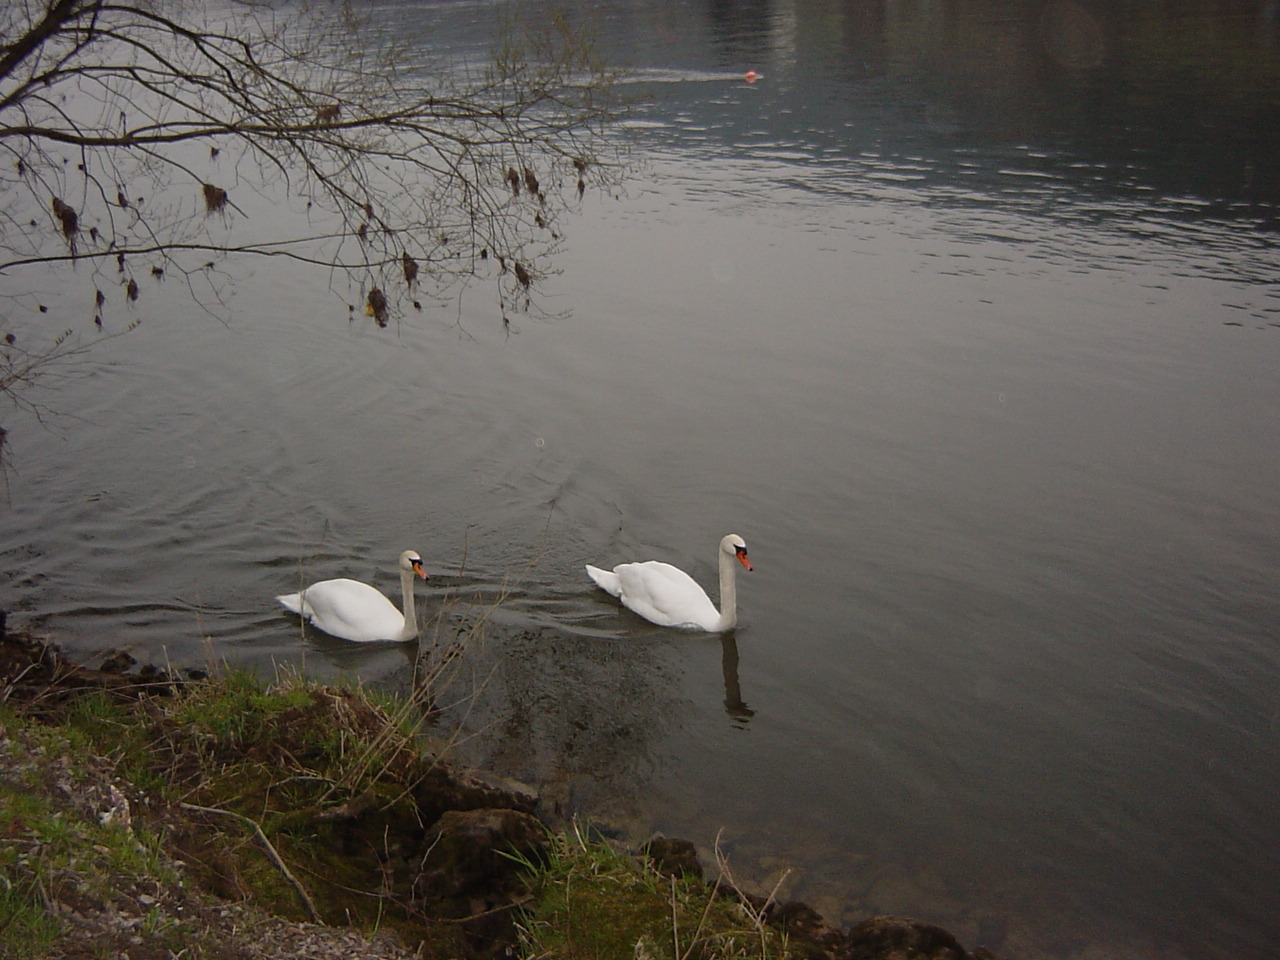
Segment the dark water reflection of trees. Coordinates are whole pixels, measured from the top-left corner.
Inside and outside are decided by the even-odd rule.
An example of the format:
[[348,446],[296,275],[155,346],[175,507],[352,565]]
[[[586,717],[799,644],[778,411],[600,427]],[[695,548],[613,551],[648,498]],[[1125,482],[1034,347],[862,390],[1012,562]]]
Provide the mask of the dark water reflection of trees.
[[1120,176],[1104,178],[1169,195],[1202,197],[1223,215],[1261,220],[1272,229],[1280,225],[1280,35],[1280,3],[1275,0],[1135,0],[1121,4],[1092,0],[892,0],[852,3],[812,0],[734,4],[711,0],[706,9],[708,34],[729,64],[767,64],[773,78],[793,82],[795,99],[837,117],[851,98],[864,100],[879,82],[912,88],[920,106],[924,149],[972,142],[1020,144],[1067,153],[1095,180],[1098,166]]

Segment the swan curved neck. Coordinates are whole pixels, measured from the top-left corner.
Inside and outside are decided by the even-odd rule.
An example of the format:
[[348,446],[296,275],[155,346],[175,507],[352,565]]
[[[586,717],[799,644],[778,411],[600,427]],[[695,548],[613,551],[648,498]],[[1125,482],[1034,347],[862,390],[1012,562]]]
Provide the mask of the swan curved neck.
[[720,616],[716,626],[716,631],[726,631],[734,627],[737,621],[736,604],[736,559],[728,554],[723,550],[719,550],[719,557]]
[[417,636],[417,626],[413,582],[414,575],[412,571],[401,569],[402,597],[402,608],[404,619],[404,624],[400,637],[403,641]]

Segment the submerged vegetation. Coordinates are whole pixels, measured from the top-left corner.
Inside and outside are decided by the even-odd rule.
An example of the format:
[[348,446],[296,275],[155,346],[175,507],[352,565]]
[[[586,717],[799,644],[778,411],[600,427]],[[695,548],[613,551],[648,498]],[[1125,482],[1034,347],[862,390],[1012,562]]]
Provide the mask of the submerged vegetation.
[[132,960],[296,956],[299,937],[308,939],[307,956],[404,957],[721,958],[779,958],[798,955],[769,915],[774,903],[742,894],[724,880],[708,885],[699,870],[663,868],[656,858],[633,856],[580,824],[553,831],[531,815],[536,799],[529,790],[449,769],[430,735],[430,711],[419,697],[396,701],[357,687],[316,684],[292,675],[266,685],[246,675],[122,677],[70,666],[39,642],[7,638],[0,668],[0,958],[127,956]]

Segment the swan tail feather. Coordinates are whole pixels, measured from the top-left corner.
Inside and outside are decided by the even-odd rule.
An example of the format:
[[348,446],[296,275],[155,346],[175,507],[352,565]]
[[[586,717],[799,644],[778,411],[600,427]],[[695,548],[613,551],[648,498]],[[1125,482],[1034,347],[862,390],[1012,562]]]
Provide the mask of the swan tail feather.
[[295,594],[280,595],[275,598],[284,608],[296,614],[302,614],[302,597],[301,593],[293,593]]
[[585,568],[588,575],[599,587],[615,597],[620,597],[622,590],[621,583],[617,574],[586,564]]

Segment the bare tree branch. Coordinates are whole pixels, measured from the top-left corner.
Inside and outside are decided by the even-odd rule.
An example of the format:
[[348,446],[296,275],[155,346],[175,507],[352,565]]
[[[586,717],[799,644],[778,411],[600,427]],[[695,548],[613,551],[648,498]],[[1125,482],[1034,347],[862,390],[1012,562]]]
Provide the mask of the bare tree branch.
[[[368,29],[341,0],[279,12],[253,0],[227,0],[212,14],[197,0],[12,0],[0,5],[0,296],[9,309],[0,312],[0,395],[38,414],[36,405],[19,397],[53,365],[78,361],[103,332],[103,314],[114,302],[126,309],[143,294],[142,279],[181,275],[200,308],[217,312],[220,264],[239,258],[281,258],[318,268],[329,280],[356,289],[373,321],[384,325],[418,295],[446,296],[452,286],[479,278],[494,285],[496,310],[535,309],[539,280],[551,271],[562,239],[558,220],[577,205],[588,185],[606,188],[620,177],[620,156],[605,129],[614,116],[615,77],[599,62],[588,39],[557,17],[498,38],[488,67],[426,63],[422,54],[385,37],[367,43]],[[93,289],[87,338],[65,316],[49,331],[37,298],[14,288],[21,283],[46,284],[52,275]],[[124,292],[108,301],[103,289]]]
[[[369,288],[407,292],[404,263],[421,265],[424,280],[441,289],[495,263],[501,303],[527,302],[545,258],[558,248],[557,221],[587,185],[609,183],[618,167],[601,157],[603,124],[612,117],[611,76],[594,57],[590,45],[561,20],[541,25],[541,34],[505,42],[484,74],[463,84],[446,71],[408,73],[392,59],[376,59],[353,32],[349,15],[280,23],[266,7],[234,3],[222,21],[205,21],[197,3],[22,0],[6,15],[0,69],[0,159],[0,185],[11,200],[0,209],[0,276],[31,267],[56,269],[72,261],[132,269],[134,260],[162,259],[169,268],[202,270],[187,254],[285,256],[362,278]],[[246,191],[276,203],[269,225],[244,196]],[[281,201],[297,214],[292,219],[278,215]]]

